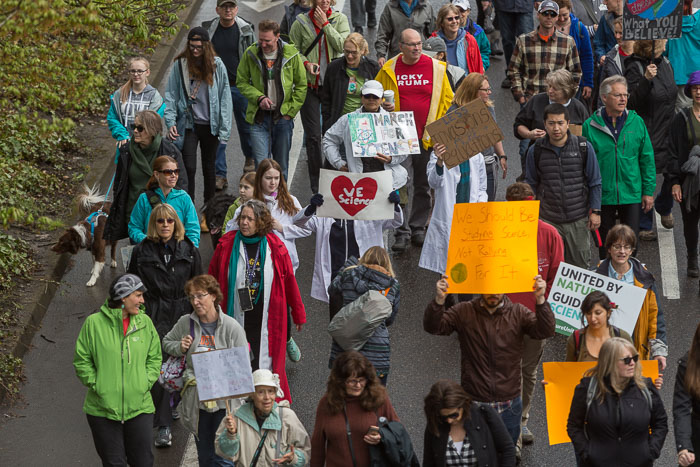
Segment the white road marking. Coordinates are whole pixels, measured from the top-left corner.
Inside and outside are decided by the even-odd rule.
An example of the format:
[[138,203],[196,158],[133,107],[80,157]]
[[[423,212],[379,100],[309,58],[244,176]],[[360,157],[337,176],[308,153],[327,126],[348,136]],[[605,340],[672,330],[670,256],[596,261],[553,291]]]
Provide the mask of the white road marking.
[[680,299],[680,293],[676,253],[674,237],[672,229],[667,229],[662,226],[659,214],[655,212],[655,217],[657,228],[659,250],[663,293],[664,297],[668,299]]

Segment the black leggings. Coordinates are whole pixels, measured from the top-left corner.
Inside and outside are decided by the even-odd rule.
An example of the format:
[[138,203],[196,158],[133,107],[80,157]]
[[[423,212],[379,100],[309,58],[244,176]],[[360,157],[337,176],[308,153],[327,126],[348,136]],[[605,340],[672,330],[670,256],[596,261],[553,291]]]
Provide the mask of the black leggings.
[[183,146],[182,155],[188,178],[188,193],[194,203],[195,197],[195,177],[197,169],[197,146],[200,145],[202,164],[202,173],[204,185],[204,202],[206,202],[215,194],[215,167],[216,155],[219,144],[219,139],[211,133],[210,125],[194,124],[194,130],[186,130]]
[[116,421],[101,417],[86,415],[91,430],[96,450],[102,461],[103,466],[117,466],[124,467],[128,465],[134,467],[149,467],[153,465],[154,459],[151,448],[153,441],[152,422],[154,414],[141,414],[124,422]]
[[[599,259],[606,259],[607,253],[605,246],[605,239],[608,231],[614,227],[618,216],[619,216],[621,224],[625,224],[632,228],[637,238],[639,233],[639,226],[641,207],[641,203],[635,203],[631,204],[611,205],[602,205],[601,210],[601,222],[599,230],[603,247],[599,247]],[[635,254],[636,250],[632,253]]]
[[685,242],[686,245],[688,258],[697,258],[699,233],[698,230],[698,223],[700,220],[700,207],[696,207],[688,212],[686,210],[686,204],[687,200],[685,197],[681,205],[681,210],[683,222],[683,230]]

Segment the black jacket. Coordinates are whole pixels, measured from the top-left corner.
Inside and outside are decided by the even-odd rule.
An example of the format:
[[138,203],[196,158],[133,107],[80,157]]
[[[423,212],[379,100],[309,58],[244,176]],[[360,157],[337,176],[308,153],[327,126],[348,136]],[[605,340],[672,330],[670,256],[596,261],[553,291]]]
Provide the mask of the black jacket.
[[[129,145],[134,144],[131,140],[120,148],[114,181],[112,189],[113,191],[112,204],[103,235],[103,239],[116,241],[128,237],[128,224],[131,213],[126,213],[126,208],[129,187],[128,178],[129,169],[131,164],[131,155],[129,151]],[[163,155],[167,155],[173,157],[177,162],[180,172],[176,188],[187,191],[188,185],[188,181],[184,163],[180,152],[174,144],[164,136],[158,151],[158,156]],[[145,191],[145,185],[141,191]]]
[[[624,73],[628,83],[628,91],[630,95],[628,103],[628,109],[635,110],[644,120],[653,145],[657,173],[662,173],[667,161],[667,139],[669,128],[675,114],[675,106],[678,89],[675,80],[673,70],[668,60],[664,57],[651,60],[634,54],[626,59],[624,63]],[[644,77],[645,68],[652,62],[657,65],[657,75],[650,81]]]
[[692,147],[696,144],[700,144],[700,133],[696,134],[697,142],[693,141],[689,138],[689,133],[692,134],[690,130],[693,116],[689,107],[684,108],[673,117],[669,130],[668,141],[668,162],[665,169],[671,184],[682,184],[685,176],[680,169],[688,159]]
[[[620,396],[608,393],[601,405],[596,396],[591,403],[586,417],[586,399],[590,377],[584,377],[575,389],[567,425],[567,430],[583,467],[650,467],[659,456],[668,431],[667,417],[660,395],[649,378],[644,378],[652,398],[652,406],[651,411],[641,390],[631,381]],[[583,431],[587,420],[586,432]]]
[[[323,124],[323,134],[343,115],[343,108],[345,101],[349,82],[349,78],[345,70],[346,64],[344,56],[334,59],[328,66],[324,78],[324,84],[321,90],[321,97]],[[381,67],[380,67],[376,61],[366,57],[362,57],[358,69],[358,74],[366,80],[374,80]]]
[[[470,443],[475,451],[479,467],[499,467],[516,465],[515,447],[511,437],[497,412],[492,407],[472,403],[470,409],[470,416],[463,422]],[[440,436],[436,437],[431,431],[426,428],[424,439],[424,448],[423,467],[444,467],[446,463],[445,457],[450,427],[446,424],[442,424],[440,428]]]
[[[544,117],[544,110],[550,103],[548,93],[544,92],[535,95],[520,109],[514,121],[513,128],[514,136],[519,139],[524,139],[519,134],[517,130],[518,126],[522,125],[530,130],[539,129],[545,130]],[[568,107],[570,120],[570,124],[578,125],[582,126],[585,121],[590,117],[589,112],[586,106],[577,99],[572,98]]]
[[700,453],[700,399],[692,396],[688,393],[685,387],[685,378],[687,367],[688,352],[679,360],[673,396],[673,415],[674,431],[676,446],[676,451],[687,449],[692,452]]
[[369,449],[370,457],[370,467],[421,467],[416,454],[415,454],[410,437],[406,429],[400,422],[391,421],[380,427],[381,443],[378,445],[370,445]]
[[146,238],[133,249],[128,272],[140,276],[147,290],[144,297],[146,314],[151,318],[161,339],[169,332],[181,316],[191,313],[192,308],[184,290],[185,283],[190,279],[202,273],[202,267],[199,251],[187,237],[183,241],[175,242],[175,251],[166,267],[162,256],[160,244]]

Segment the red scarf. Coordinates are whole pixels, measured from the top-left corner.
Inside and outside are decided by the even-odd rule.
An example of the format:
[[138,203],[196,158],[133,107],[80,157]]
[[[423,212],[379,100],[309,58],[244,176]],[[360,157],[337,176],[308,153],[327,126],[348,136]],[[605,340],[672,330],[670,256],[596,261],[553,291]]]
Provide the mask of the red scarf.
[[[326,58],[326,62],[330,63],[327,47],[324,47],[324,42],[322,37],[318,44],[319,50],[319,56],[318,63],[320,68],[321,57],[321,53],[325,53]],[[321,26],[317,25],[314,19],[314,13],[315,9],[311,9],[308,14],[314,27],[316,35],[320,33],[322,26],[328,23],[328,22]],[[318,88],[319,84],[320,74],[315,77],[314,83],[310,83],[308,87]],[[330,18],[332,11],[330,8],[326,11],[327,18]]]

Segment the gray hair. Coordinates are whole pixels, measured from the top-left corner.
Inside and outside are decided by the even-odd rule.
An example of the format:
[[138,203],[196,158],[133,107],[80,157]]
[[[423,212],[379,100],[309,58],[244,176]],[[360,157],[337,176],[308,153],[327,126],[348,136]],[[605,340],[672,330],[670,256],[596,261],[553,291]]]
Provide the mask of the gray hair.
[[553,71],[547,74],[546,79],[547,84],[552,87],[563,91],[566,99],[571,99],[576,94],[578,87],[573,78],[573,75],[567,70],[562,68]]
[[623,84],[627,89],[628,83],[624,76],[618,75],[614,75],[607,78],[601,83],[600,88],[600,95],[608,95],[611,91],[613,85],[618,84]]

